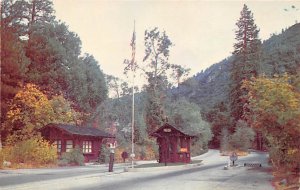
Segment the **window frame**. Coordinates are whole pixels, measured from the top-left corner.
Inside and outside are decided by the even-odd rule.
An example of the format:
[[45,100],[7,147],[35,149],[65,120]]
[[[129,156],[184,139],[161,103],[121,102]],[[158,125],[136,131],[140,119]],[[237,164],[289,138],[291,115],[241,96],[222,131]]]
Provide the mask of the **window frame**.
[[[74,148],[74,144],[73,140],[66,140],[66,152],[72,152],[70,151]],[[73,143],[68,143],[68,142],[72,142]],[[71,146],[73,147],[70,147]]]
[[89,154],[93,152],[92,145],[93,147],[93,142],[90,140],[86,140],[82,141],[82,150],[83,154]]
[[53,144],[56,148],[58,153],[61,153],[62,149],[62,140],[56,139],[58,140],[54,140],[53,143]]

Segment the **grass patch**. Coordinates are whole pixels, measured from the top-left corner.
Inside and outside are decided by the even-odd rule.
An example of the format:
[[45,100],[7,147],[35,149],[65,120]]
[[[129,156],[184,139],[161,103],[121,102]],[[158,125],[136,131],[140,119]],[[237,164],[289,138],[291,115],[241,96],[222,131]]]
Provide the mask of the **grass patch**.
[[[136,166],[134,167],[137,168],[142,168],[157,167],[161,167],[165,166],[165,163],[151,163],[147,164],[144,164]],[[177,166],[184,165],[193,164],[197,164],[202,162],[202,160],[194,160],[192,161],[190,162],[192,163],[167,163],[167,166]]]

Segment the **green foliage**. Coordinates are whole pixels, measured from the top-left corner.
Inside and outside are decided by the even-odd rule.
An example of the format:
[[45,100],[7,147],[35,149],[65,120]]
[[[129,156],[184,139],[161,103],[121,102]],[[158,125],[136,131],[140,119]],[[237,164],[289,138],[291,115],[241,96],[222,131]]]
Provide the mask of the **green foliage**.
[[273,34],[270,39],[264,42],[263,45],[264,52],[262,58],[262,65],[261,63],[263,74],[264,72],[267,76],[271,76],[277,74],[281,75],[285,73],[288,73],[292,75],[296,75],[299,71],[300,59],[299,51],[300,45],[300,36],[299,32],[300,28],[300,24],[299,23],[292,26],[287,29],[282,31],[282,33],[277,35]]
[[243,8],[240,14],[242,14],[241,15],[236,25],[238,29],[235,32],[236,37],[234,38],[238,41],[234,44],[234,50],[233,54],[243,56],[245,60],[246,58],[249,54],[253,53],[254,48],[256,48],[258,40],[258,35],[259,31],[257,28],[256,24],[254,23],[253,14],[248,8],[246,4],[244,4]]
[[88,113],[94,112],[99,105],[107,98],[107,89],[103,72],[101,71],[98,63],[92,55],[86,54],[84,57],[80,58],[80,63],[70,68],[70,72],[72,75],[70,79],[68,88],[69,96],[73,101],[77,103],[79,109]]
[[[132,96],[124,96],[117,99],[109,99],[105,101],[102,105],[97,108],[97,112],[99,116],[99,121],[103,130],[110,129],[114,125],[116,125],[117,131],[116,139],[120,145],[125,147],[131,143],[131,125],[132,107],[130,106],[132,103]],[[135,94],[135,129],[134,134],[135,138],[134,141],[139,144],[147,144],[148,138],[146,130],[146,125],[144,117],[145,109],[145,99],[144,94]]]
[[63,94],[66,99],[73,101],[77,110],[91,114],[107,96],[107,91],[104,76],[97,62],[91,55],[86,55],[80,58],[81,52],[81,43],[80,39],[77,35],[69,30],[67,25],[55,20],[52,0],[14,1],[4,0],[1,4],[2,15],[1,25],[5,26],[1,30],[1,36],[7,36],[9,40],[4,42],[3,46],[7,56],[0,56],[4,60],[5,74],[13,70],[11,77],[5,77],[6,79],[1,86],[5,89],[4,94],[4,98],[12,99],[18,89],[17,87],[22,87],[23,82],[36,84],[49,95]]
[[221,134],[220,144],[220,148],[222,152],[226,151],[231,150],[231,147],[229,143],[230,139],[230,135],[227,128],[223,128]]
[[196,104],[188,102],[186,99],[182,98],[169,104],[168,111],[168,119],[170,123],[177,127],[177,128],[190,133],[195,134],[199,134],[198,138],[193,142],[194,145],[198,147],[205,148],[212,137],[212,135],[209,123],[208,123],[202,119],[200,109]]
[[54,20],[54,14],[53,5],[52,1],[48,0],[34,0],[30,1],[26,0],[19,1],[13,0],[2,0],[1,3],[1,17],[2,23],[6,26],[13,26],[16,30],[19,36],[30,35],[31,31],[31,26],[37,23],[41,24],[44,23],[48,23]]
[[109,161],[109,156],[110,152],[109,148],[107,148],[106,144],[102,144],[99,157],[99,163],[104,164],[104,163],[108,163]]
[[147,131],[149,135],[151,133],[160,127],[166,120],[166,118],[164,106],[163,102],[165,97],[163,96],[165,96],[162,92],[156,93],[150,89],[148,90],[151,90],[147,92],[146,112],[146,115]]
[[213,65],[204,71],[189,79],[180,84],[178,88],[173,90],[172,91],[173,96],[178,97],[185,97],[189,100],[201,106],[201,110],[204,115],[214,109],[219,104],[222,102],[226,105],[228,104],[229,94],[230,89],[229,84],[230,79],[229,70],[229,66],[232,62],[232,58],[226,59],[218,63]]
[[182,80],[183,78],[188,76],[190,71],[190,69],[188,68],[186,68],[180,65],[175,65],[174,64],[170,65],[170,66],[172,70],[171,78],[172,78],[176,81],[177,85],[177,88],[181,82],[181,78]]
[[81,113],[75,111],[72,107],[71,103],[65,99],[62,95],[56,95],[58,96],[53,96],[49,101],[51,106],[53,109],[53,117],[51,122],[54,123],[63,123],[76,124],[77,120],[80,120],[82,117]]
[[153,29],[145,32],[145,56],[143,60],[147,62],[147,68],[144,70],[148,80],[148,84],[146,89],[147,93],[146,116],[147,129],[149,134],[161,126],[164,121],[165,123],[165,116],[164,103],[166,96],[166,90],[169,84],[167,76],[167,71],[170,69],[171,65],[168,61],[169,57],[169,49],[172,45],[172,43],[167,35],[165,31],[164,32],[160,32],[157,27]]
[[206,120],[211,124],[212,133],[215,134],[210,142],[210,146],[218,148],[221,144],[222,134],[222,130],[225,128],[229,128],[230,125],[231,127],[231,119],[229,111],[226,104],[224,102],[220,102],[222,103],[218,104],[213,108],[206,114],[205,115]]
[[241,120],[240,119],[237,123],[237,127],[235,132],[231,135],[229,142],[231,147],[235,150],[247,151],[252,145],[252,143],[255,137],[255,133],[253,129],[249,127],[245,121]]
[[66,152],[62,154],[61,160],[61,164],[71,164],[80,165],[80,166],[84,165],[84,157],[82,152],[80,148],[79,147],[75,147],[75,148],[70,151],[71,152]]
[[26,140],[20,141],[16,143],[13,145],[4,147],[3,152],[6,152],[4,160],[10,161],[13,164],[18,164],[22,163],[30,165],[38,166],[43,165],[56,163],[57,156],[57,152],[56,148],[52,146],[40,136],[32,136],[32,137]]
[[245,89],[241,88],[242,82],[244,80],[248,80],[252,76],[257,76],[259,72],[260,56],[260,40],[258,39],[258,35],[259,31],[256,26],[254,22],[253,15],[245,4],[241,12],[241,16],[236,24],[237,25],[236,36],[237,41],[234,45],[234,50],[233,55],[235,56],[231,66],[230,74],[231,82],[230,102],[231,106],[231,114],[235,121],[236,122],[243,117],[244,112],[243,107],[247,102],[244,96],[248,93]]

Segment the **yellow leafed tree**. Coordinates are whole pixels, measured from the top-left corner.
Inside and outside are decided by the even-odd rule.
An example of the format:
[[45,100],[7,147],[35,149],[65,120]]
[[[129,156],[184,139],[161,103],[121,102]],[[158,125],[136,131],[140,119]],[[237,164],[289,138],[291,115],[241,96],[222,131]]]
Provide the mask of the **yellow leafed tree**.
[[49,100],[46,94],[39,90],[37,86],[33,84],[27,84],[22,90],[17,93],[12,101],[9,106],[9,110],[7,113],[6,121],[4,123],[2,129],[9,137],[7,142],[8,144],[13,143],[27,139],[35,135],[37,130],[38,129],[50,123],[73,123],[78,115],[71,107],[70,103],[62,96],[54,96]]

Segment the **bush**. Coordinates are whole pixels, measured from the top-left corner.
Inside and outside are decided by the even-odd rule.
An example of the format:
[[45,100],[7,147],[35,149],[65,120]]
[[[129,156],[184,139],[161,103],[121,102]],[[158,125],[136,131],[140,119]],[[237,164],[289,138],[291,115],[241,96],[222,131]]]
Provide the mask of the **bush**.
[[2,153],[3,160],[8,161],[10,161],[13,165],[17,165],[21,163],[26,164],[24,165],[40,166],[45,165],[52,164],[56,163],[57,159],[57,152],[56,148],[50,145],[48,141],[44,140],[41,136],[34,136],[30,138],[30,139],[18,142],[15,145],[6,147],[3,148]]
[[237,128],[234,134],[231,135],[229,142],[233,149],[237,150],[246,151],[250,148],[255,137],[255,133],[252,128],[251,128],[247,126],[246,125],[244,121],[239,120],[237,126]]
[[3,152],[4,151],[0,150],[0,169],[4,168],[3,167],[4,157]]
[[101,164],[108,163],[109,161],[109,157],[110,151],[108,147],[107,148],[106,144],[102,144],[100,151],[99,159],[99,163]]
[[220,143],[221,151],[221,152],[225,152],[231,150],[231,147],[229,143],[230,137],[228,130],[225,127],[223,130],[222,128],[221,139]]
[[82,152],[80,148],[76,146],[76,147],[69,152],[66,152],[62,154],[62,157],[61,164],[66,165],[66,164],[77,165],[84,165],[84,157]]

